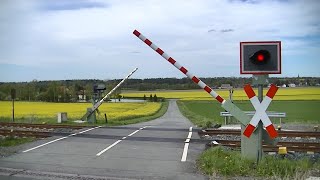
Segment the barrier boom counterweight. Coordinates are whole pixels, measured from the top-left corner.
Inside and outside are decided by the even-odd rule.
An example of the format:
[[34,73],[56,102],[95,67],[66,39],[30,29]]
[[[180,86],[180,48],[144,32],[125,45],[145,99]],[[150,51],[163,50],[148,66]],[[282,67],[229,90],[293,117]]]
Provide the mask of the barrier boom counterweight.
[[120,82],[106,95],[98,102],[95,104],[94,105],[91,110],[92,111],[87,112],[81,119],[83,120],[93,113],[104,101],[106,99],[119,87],[136,71],[137,71],[138,68],[136,68],[128,75]]
[[208,93],[220,103],[221,103],[223,108],[230,112],[235,117],[243,124],[247,125],[250,121],[250,118],[242,111],[230,101],[224,99],[207,85],[198,78],[195,76],[183,66],[179,64],[176,60],[171,57],[161,49],[153,43],[138,31],[134,30],[133,34],[135,35],[142,41],[150,47],[179,70],[189,78],[200,87],[206,91]]

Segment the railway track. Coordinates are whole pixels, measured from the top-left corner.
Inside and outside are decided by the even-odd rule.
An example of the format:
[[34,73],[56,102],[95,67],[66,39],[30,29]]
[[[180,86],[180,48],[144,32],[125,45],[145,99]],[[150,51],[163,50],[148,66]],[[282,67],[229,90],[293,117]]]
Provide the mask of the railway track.
[[[316,138],[320,138],[320,132],[314,131],[278,131],[279,138],[280,137],[297,137]],[[211,136],[216,135],[241,135],[241,131],[239,130],[229,130],[223,129],[225,130],[219,129],[208,129],[204,130],[201,130],[197,133],[201,136],[207,135]]]
[[62,129],[60,128],[69,129],[81,129],[86,127],[87,126],[72,125],[52,124],[38,124],[18,123],[14,123],[0,122],[0,135],[5,136],[29,137],[44,138],[54,135],[52,129]]
[[[281,147],[287,147],[287,151],[302,152],[309,152],[320,153],[320,145],[319,143],[307,142],[278,142],[278,144],[276,146],[264,144],[262,145],[265,152],[277,152],[280,146]],[[215,143],[211,143],[207,144],[207,146],[212,147],[219,145],[221,145],[237,149],[240,149],[241,145],[241,141],[237,140],[216,140]]]
[[[0,135],[7,136],[29,137],[44,138],[52,136],[56,134],[56,133],[48,131],[39,131],[35,130],[36,128],[41,129],[52,129],[61,128],[80,129],[86,127],[84,126],[58,125],[38,124],[13,123],[0,123],[1,127],[13,128],[11,129],[0,129]],[[314,142],[281,142],[283,141],[277,143],[277,145],[273,145],[263,144],[263,148],[265,152],[277,152],[279,147],[287,147],[288,152],[289,151],[302,152],[306,152],[310,151],[311,152],[320,153],[320,143]],[[278,131],[280,137],[307,137],[320,138],[320,132],[313,132],[291,131]],[[212,136],[217,135],[240,135],[240,130],[231,130],[210,129],[204,130],[199,131],[199,135],[203,136],[204,135],[208,135]],[[219,144],[225,146],[231,147],[236,149],[241,147],[241,140],[215,140]],[[25,129],[14,129],[15,127],[24,128],[32,128],[31,130],[29,129],[23,130]],[[218,144],[209,143],[208,142],[207,146],[214,146]]]
[[29,130],[16,130],[0,129],[0,135],[5,136],[10,136],[27,137],[31,137],[42,138],[51,137],[50,132],[31,131]]
[[30,128],[47,129],[54,129],[61,128],[76,129],[80,129],[85,127],[87,126],[71,125],[54,124],[37,124],[21,123],[10,123],[0,122],[0,127],[15,127],[26,128]]

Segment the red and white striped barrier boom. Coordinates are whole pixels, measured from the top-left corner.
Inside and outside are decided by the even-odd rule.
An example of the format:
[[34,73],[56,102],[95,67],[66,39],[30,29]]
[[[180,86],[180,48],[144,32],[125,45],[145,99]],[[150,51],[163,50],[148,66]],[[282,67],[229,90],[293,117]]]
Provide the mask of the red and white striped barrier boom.
[[242,124],[246,125],[249,123],[250,119],[248,116],[235,105],[228,100],[223,99],[220,95],[213,90],[207,85],[198,78],[195,76],[183,66],[179,64],[176,60],[171,57],[161,49],[153,43],[138,31],[134,30],[133,34],[135,35],[142,41],[150,47],[179,70],[189,78],[195,83],[197,84],[208,93],[213,97],[220,103],[222,104],[222,107],[228,111],[241,122],[242,122]]
[[278,134],[273,125],[266,112],[267,109],[276,93],[278,89],[274,84],[272,84],[266,95],[266,96],[260,104],[260,102],[258,98],[252,88],[251,85],[247,84],[244,88],[245,91],[252,104],[256,110],[256,111],[250,122],[247,126],[243,134],[248,137],[250,137],[253,132],[261,119],[261,120],[266,128],[266,130],[271,138],[274,138],[278,136]]
[[204,83],[198,78],[189,72],[186,68],[182,66],[176,61],[153,43],[140,33],[136,30],[132,33],[134,34],[148,45],[155,51],[161,55],[162,57],[168,61],[193,81],[193,82],[197,84],[203,89],[207,92],[218,101],[221,103],[223,103],[224,99],[220,96],[208,86]]

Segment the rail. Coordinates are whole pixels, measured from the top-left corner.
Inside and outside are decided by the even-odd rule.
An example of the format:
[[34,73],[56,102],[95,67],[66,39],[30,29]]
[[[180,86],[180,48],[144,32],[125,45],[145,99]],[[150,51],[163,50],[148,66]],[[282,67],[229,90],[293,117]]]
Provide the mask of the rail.
[[[310,152],[319,153],[320,151],[320,147],[319,143],[307,142],[278,142],[278,144],[276,146],[264,144],[262,145],[264,152],[277,152],[280,146],[281,147],[287,147],[288,152],[289,151],[300,152]],[[209,147],[213,147],[219,145],[225,146],[237,149],[240,149],[241,145],[241,141],[239,140],[217,140],[213,143],[210,143],[206,145]]]
[[[279,137],[307,137],[320,138],[320,132],[318,131],[278,131]],[[239,130],[229,130],[223,129],[225,130],[219,129],[205,129],[207,130],[202,130],[198,131],[198,134],[201,136],[207,135],[211,136],[216,135],[241,135],[241,131]]]
[[64,128],[73,129],[79,129],[84,128],[87,126],[71,125],[54,124],[38,124],[22,123],[14,123],[4,122],[0,122],[0,127],[18,127],[31,128],[48,129]]

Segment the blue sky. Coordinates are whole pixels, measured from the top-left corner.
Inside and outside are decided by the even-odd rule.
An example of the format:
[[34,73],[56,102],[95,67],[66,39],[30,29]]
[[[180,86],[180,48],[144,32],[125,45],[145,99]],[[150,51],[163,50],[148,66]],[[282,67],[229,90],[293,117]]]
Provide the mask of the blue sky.
[[144,44],[132,34],[133,30],[137,29],[179,62],[186,67],[194,74],[201,77],[241,76],[239,70],[239,41],[254,41],[275,40],[282,41],[282,74],[277,76],[320,76],[320,62],[319,58],[320,48],[320,1],[314,0],[299,1],[301,0],[250,0],[246,1],[236,0],[134,0],[110,0],[106,1],[98,0],[27,0],[1,0],[0,10],[0,82],[43,80],[85,79],[106,79],[123,78],[136,67],[140,69],[131,77],[140,78],[175,77],[180,78],[185,76]]

